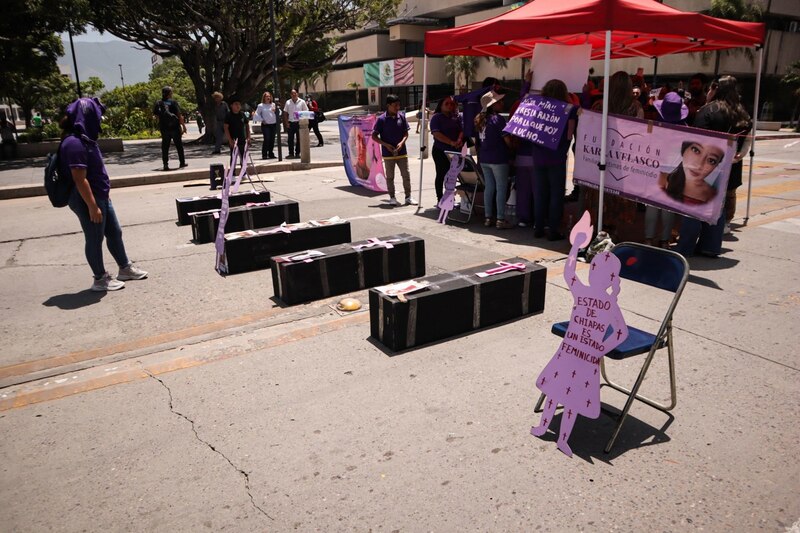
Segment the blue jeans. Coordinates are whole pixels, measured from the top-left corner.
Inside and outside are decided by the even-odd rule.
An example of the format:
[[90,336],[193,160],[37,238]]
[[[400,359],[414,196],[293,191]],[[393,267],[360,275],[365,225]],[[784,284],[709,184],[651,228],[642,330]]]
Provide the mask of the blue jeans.
[[721,214],[716,224],[712,225],[702,221],[688,217],[683,217],[681,221],[680,230],[680,237],[675,250],[686,257],[692,257],[696,251],[706,255],[711,255],[715,256],[721,253],[725,222],[725,212],[724,205]]
[[503,220],[505,216],[505,209],[508,191],[509,164],[496,164],[480,163],[485,182],[484,199],[485,218],[494,218],[495,206],[498,220]]
[[534,204],[535,232],[544,232],[545,225],[549,227],[549,234],[553,237],[558,235],[563,212],[566,176],[566,164],[561,165],[533,166],[534,180]]
[[96,202],[102,213],[102,221],[96,224],[91,221],[87,206],[75,187],[72,193],[68,204],[70,208],[78,217],[85,237],[85,253],[87,261],[93,272],[95,279],[100,279],[106,272],[103,261],[102,244],[105,237],[108,250],[121,269],[131,264],[127,256],[122,238],[122,231],[110,199],[96,199]]

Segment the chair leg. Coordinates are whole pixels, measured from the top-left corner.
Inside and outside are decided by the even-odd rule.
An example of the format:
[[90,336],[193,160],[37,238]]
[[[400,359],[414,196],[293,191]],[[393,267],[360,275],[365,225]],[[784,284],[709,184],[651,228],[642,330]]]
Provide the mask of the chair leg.
[[537,413],[542,412],[542,405],[546,396],[543,392],[540,396],[534,409],[534,412]]
[[628,393],[628,398],[612,435],[605,448],[605,453],[609,453],[618,435],[631,407],[634,400],[636,399],[660,409],[662,409],[656,405],[652,401],[638,395],[638,391],[642,383],[656,351],[656,345],[654,344],[641,369],[634,385]]

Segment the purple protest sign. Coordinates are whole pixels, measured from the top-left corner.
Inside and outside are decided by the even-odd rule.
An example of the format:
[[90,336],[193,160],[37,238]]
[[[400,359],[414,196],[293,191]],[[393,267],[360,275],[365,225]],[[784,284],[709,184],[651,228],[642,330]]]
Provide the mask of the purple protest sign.
[[623,342],[628,337],[628,330],[617,302],[620,286],[619,272],[621,267],[619,259],[609,252],[598,253],[591,262],[588,278],[589,284],[584,284],[576,274],[577,251],[589,244],[593,231],[590,215],[587,210],[571,232],[570,239],[572,246],[564,271],[564,278],[573,298],[572,312],[565,336],[558,349],[537,379],[536,386],[547,396],[539,425],[530,429],[533,436],[544,435],[552,421],[557,406],[561,404],[564,408],[557,440],[557,447],[568,456],[572,457],[572,451],[567,443],[578,414],[591,418],[597,418],[600,413],[600,359]]
[[528,95],[520,103],[518,108],[510,118],[504,132],[553,150],[558,148],[567,126],[569,116],[573,106],[563,101],[537,95]]
[[[605,191],[610,193],[689,216],[713,224],[718,220],[722,209],[732,162],[736,153],[735,136],[694,128],[656,123],[611,114],[608,118]],[[599,168],[601,145],[601,113],[583,110],[578,125],[574,175],[575,182],[599,188]]]

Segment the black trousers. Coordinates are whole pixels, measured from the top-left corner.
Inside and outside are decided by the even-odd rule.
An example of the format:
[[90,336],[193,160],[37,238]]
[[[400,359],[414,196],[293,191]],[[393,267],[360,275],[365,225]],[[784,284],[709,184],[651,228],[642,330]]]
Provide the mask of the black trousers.
[[185,165],[185,159],[182,141],[181,130],[172,130],[170,131],[161,131],[162,145],[161,144],[163,166],[168,167],[170,141],[174,142],[178,156],[180,165]]
[[266,159],[268,156],[272,157],[274,156],[273,152],[275,139],[276,128],[276,124],[271,124],[261,123],[261,130],[263,135],[262,152],[262,159]]
[[244,154],[246,143],[246,138],[242,138],[240,139],[234,139],[238,147],[238,156],[235,161],[233,158],[233,150],[231,150],[231,161],[230,165],[235,168],[237,161],[243,166],[247,164],[247,162],[244,158]]
[[436,172],[435,183],[435,188],[437,199],[437,201],[442,199],[443,191],[444,179],[450,167],[450,161],[444,151],[438,148],[432,148],[432,155],[435,165]]
[[313,131],[316,136],[319,145],[323,145],[323,139],[319,129],[318,122],[315,120],[310,120],[309,122],[309,126]]
[[299,126],[299,122],[291,122],[290,120],[288,130],[288,138],[287,142],[288,146],[288,151],[290,156],[300,156]]

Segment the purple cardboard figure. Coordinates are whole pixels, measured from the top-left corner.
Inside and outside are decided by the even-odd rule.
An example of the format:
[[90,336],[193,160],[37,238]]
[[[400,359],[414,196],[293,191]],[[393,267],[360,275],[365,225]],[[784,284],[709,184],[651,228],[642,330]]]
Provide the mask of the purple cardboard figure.
[[566,334],[557,351],[537,379],[536,385],[547,397],[539,425],[531,428],[531,435],[541,436],[547,431],[559,403],[564,407],[557,442],[558,448],[568,456],[572,457],[572,451],[567,443],[578,414],[597,419],[600,413],[600,376],[599,365],[602,357],[621,344],[628,337],[628,330],[617,303],[617,296],[620,290],[619,273],[621,265],[618,258],[610,252],[602,252],[594,257],[589,269],[589,285],[585,285],[576,275],[577,251],[589,244],[593,231],[590,215],[587,210],[571,232],[570,241],[572,245],[564,271],[564,278],[572,294],[574,303]]

